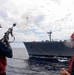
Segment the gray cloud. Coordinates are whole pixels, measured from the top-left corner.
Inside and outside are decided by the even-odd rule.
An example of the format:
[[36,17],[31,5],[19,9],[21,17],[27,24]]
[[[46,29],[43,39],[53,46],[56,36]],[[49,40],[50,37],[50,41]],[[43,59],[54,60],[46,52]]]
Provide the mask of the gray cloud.
[[8,17],[8,15],[6,11],[7,10],[0,9],[0,18],[4,19],[5,21]]
[[41,25],[39,24],[44,20],[45,16],[43,15],[37,15],[39,16],[35,17],[34,23],[37,25]]
[[[38,39],[38,40],[42,38],[43,38],[47,39],[45,38],[47,35],[47,31],[53,30],[52,31],[54,32],[53,35],[54,38],[58,36],[59,37],[66,37],[66,35],[64,34],[68,33],[67,38],[74,30],[74,25],[73,27],[74,21],[73,23],[74,19],[74,14],[73,10],[74,6],[72,3],[74,1],[70,0],[72,1],[68,0],[69,1],[65,0],[66,1],[62,0],[39,0],[41,1],[37,0],[17,0],[19,1],[13,0],[0,0],[0,21],[5,28],[7,27],[11,27],[14,22],[16,22],[17,23],[16,30],[14,30],[17,38],[21,38],[19,36],[19,34],[21,34],[23,39],[26,39],[24,38],[28,39],[25,36],[26,34],[28,37],[32,37],[32,41],[34,39]],[[55,34],[56,32],[56,36]]]

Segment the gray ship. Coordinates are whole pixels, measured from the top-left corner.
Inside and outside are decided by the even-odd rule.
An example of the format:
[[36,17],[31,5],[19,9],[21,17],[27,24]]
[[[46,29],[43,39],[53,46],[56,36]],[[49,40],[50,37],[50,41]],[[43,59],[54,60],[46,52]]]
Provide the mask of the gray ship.
[[[51,41],[51,32],[49,33],[50,34],[50,41],[45,41],[45,42],[42,41],[41,42],[23,42],[26,47],[26,49],[27,49],[29,56],[32,56],[33,57],[33,56],[37,56],[37,57],[71,57],[74,54],[74,48],[71,48],[71,46],[68,43],[66,44],[66,41]],[[67,44],[68,44],[68,45]],[[69,45],[69,46],[68,46]]]

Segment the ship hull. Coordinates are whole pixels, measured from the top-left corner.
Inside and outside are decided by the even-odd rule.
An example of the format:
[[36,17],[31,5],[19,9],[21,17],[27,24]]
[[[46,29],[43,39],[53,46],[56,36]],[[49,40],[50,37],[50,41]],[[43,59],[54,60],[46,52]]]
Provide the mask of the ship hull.
[[57,56],[60,57],[71,57],[74,53],[74,49],[72,48],[66,47],[64,44],[64,42],[23,42],[27,50],[29,55],[32,56],[38,56],[51,57]]

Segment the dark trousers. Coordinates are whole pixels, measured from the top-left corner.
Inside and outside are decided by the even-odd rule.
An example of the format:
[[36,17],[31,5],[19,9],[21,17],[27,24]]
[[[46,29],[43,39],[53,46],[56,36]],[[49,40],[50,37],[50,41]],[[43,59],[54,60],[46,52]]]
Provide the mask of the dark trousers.
[[4,74],[0,74],[1,75],[6,75],[6,73],[2,73]]
[[73,71],[71,75],[74,75],[74,73]]

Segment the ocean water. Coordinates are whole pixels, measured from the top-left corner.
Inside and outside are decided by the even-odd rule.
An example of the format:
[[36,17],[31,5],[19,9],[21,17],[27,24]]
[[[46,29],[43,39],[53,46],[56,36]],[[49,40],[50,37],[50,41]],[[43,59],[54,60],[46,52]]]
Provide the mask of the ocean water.
[[20,43],[15,43],[11,44],[11,45],[13,49],[13,58],[7,58],[7,64],[6,71],[7,75],[60,75],[60,69],[63,67],[67,68],[68,66],[67,62],[59,62],[54,59],[53,60],[49,59],[37,58],[29,58],[28,52],[27,51],[24,45],[23,46],[23,42],[22,44]]

